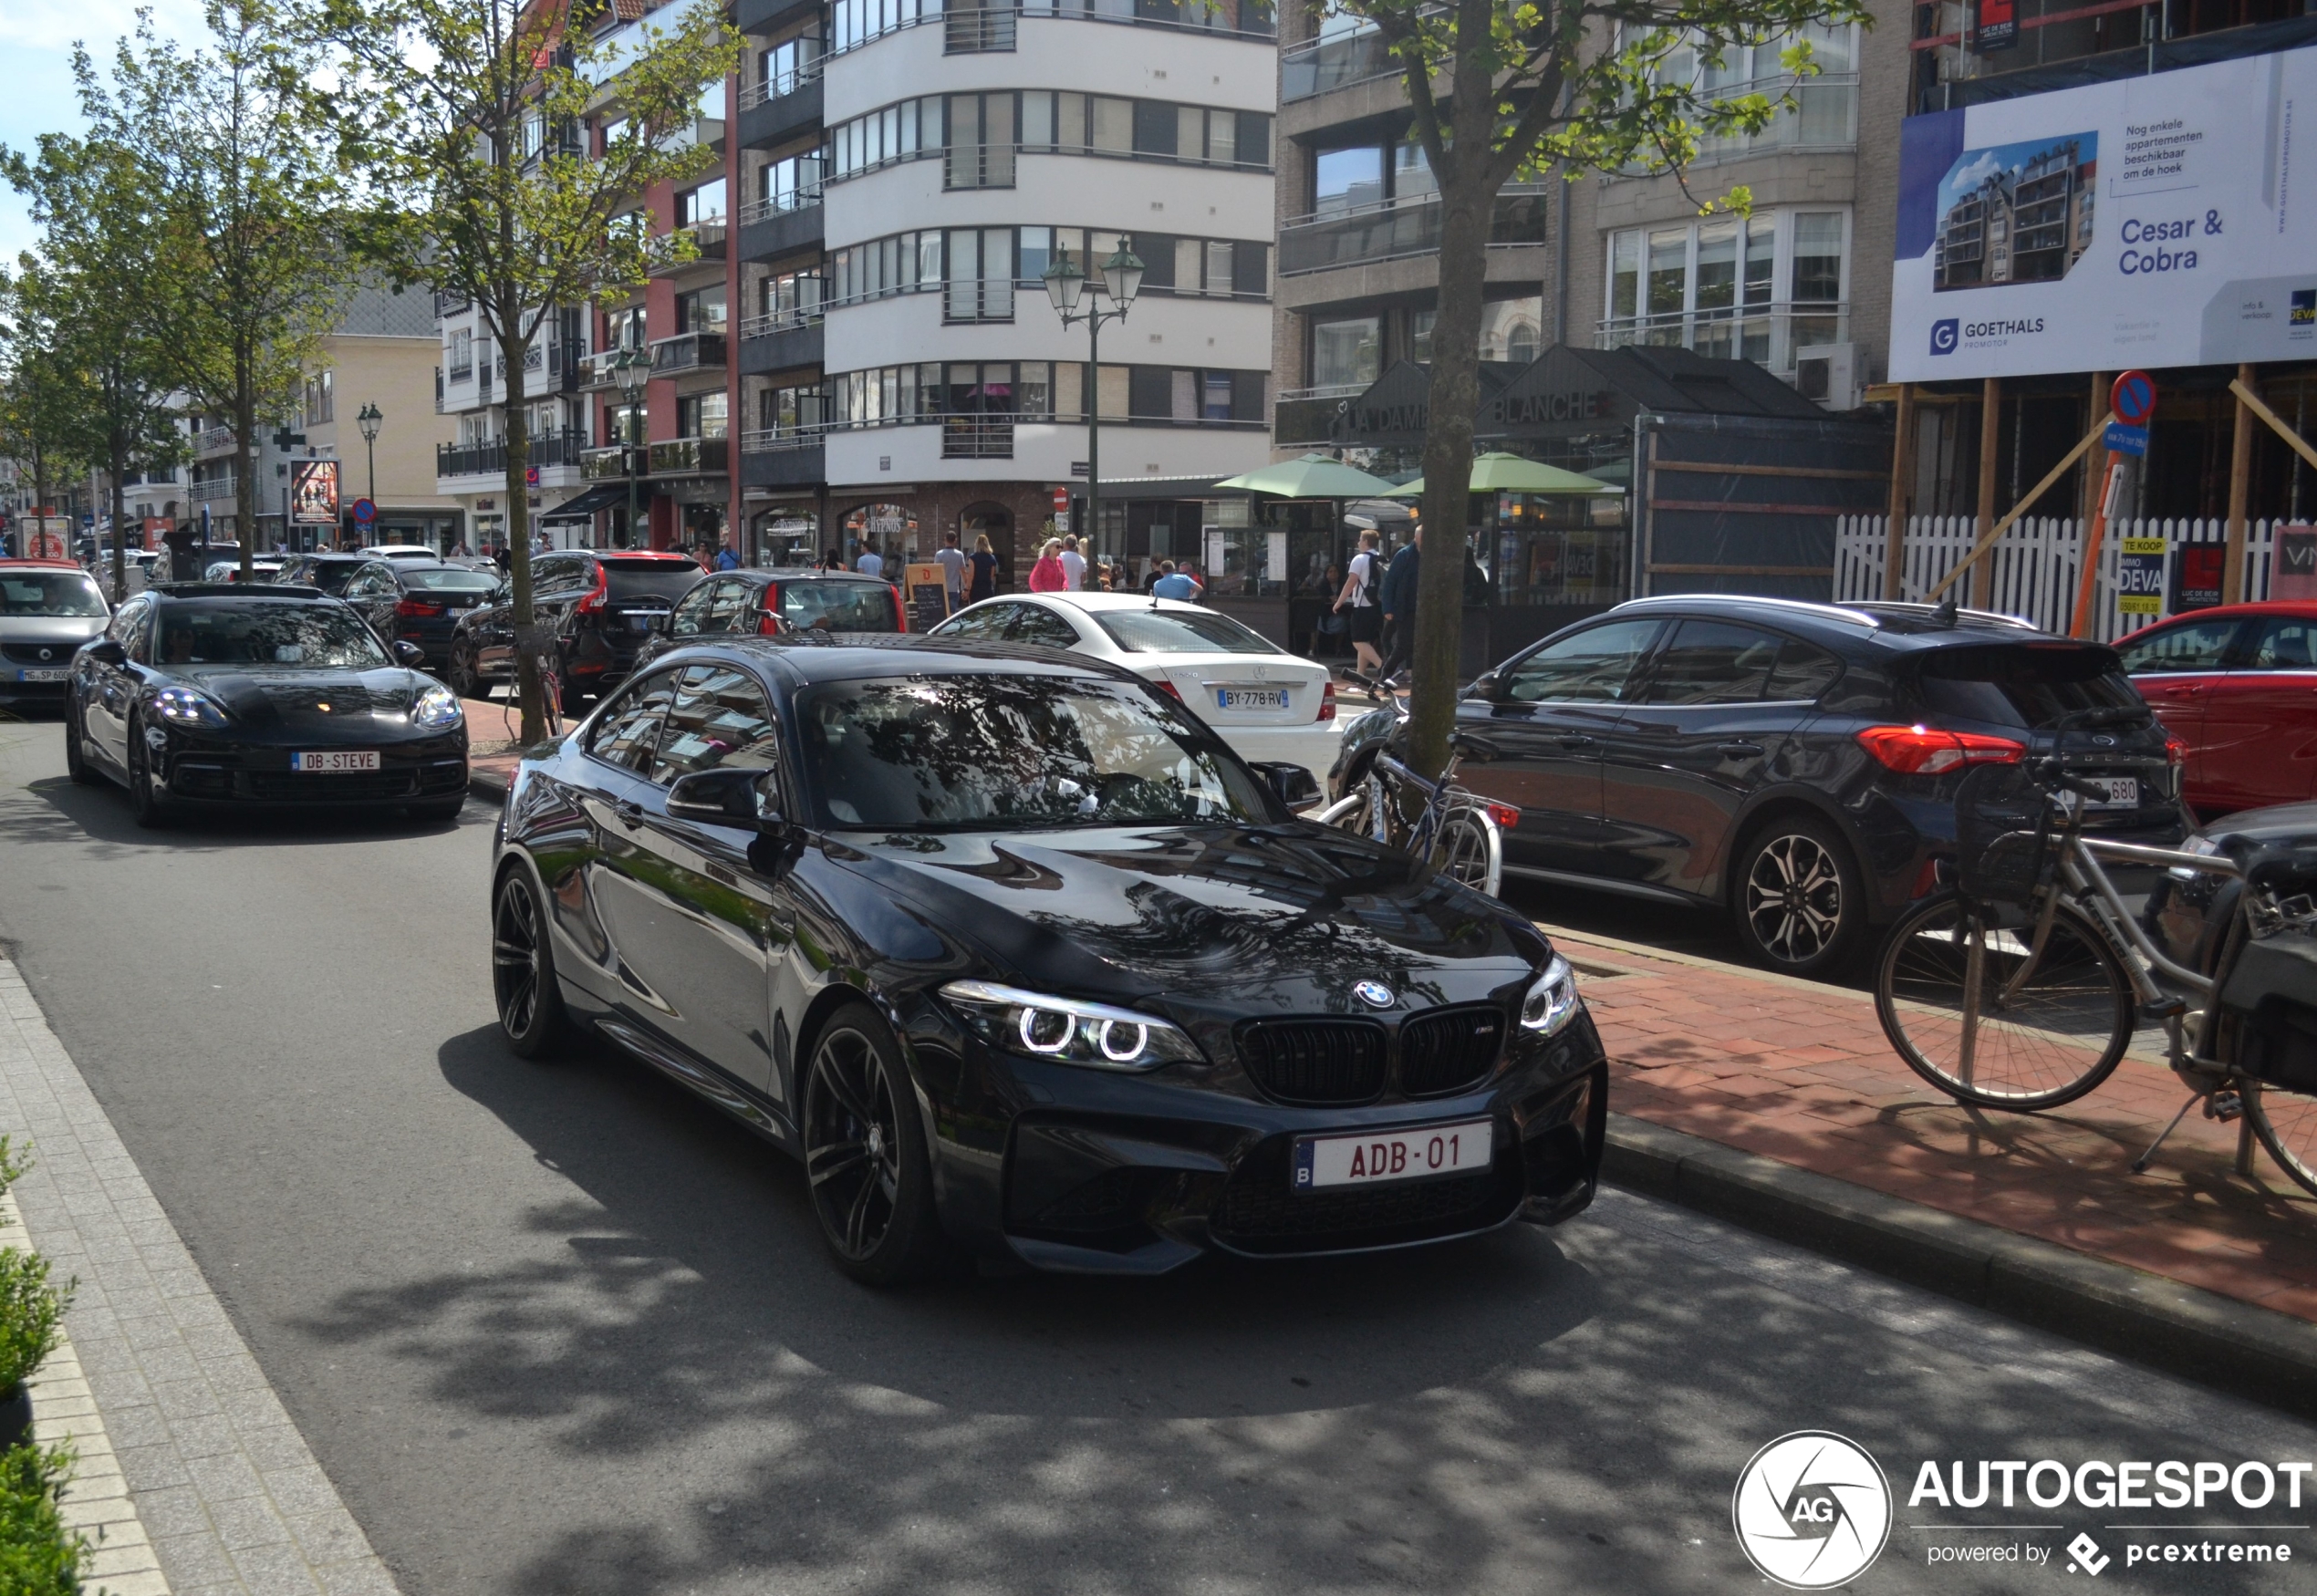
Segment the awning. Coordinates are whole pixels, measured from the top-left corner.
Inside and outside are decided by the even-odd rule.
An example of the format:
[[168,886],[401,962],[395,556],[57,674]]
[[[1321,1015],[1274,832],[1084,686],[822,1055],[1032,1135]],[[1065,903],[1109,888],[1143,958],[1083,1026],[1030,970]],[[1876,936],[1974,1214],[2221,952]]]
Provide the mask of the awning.
[[546,512],[537,518],[544,523],[588,521],[598,512],[627,502],[629,488],[626,480],[615,483],[602,483],[589,489],[554,510]]

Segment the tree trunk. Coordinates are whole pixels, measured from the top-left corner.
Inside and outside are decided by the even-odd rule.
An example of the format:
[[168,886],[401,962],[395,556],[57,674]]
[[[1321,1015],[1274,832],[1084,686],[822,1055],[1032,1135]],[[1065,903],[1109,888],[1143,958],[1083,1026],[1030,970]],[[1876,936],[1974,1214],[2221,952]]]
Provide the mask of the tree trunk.
[[244,354],[236,354],[234,393],[235,472],[237,517],[236,538],[239,548],[239,579],[245,582],[252,578],[255,529],[257,483],[255,479],[255,456],[252,435],[255,421],[255,395],[251,359]]
[[127,598],[125,575],[126,557],[125,493],[122,483],[126,461],[126,447],[122,434],[117,426],[109,434],[109,497],[114,542],[112,564],[112,598],[116,606]]
[[503,306],[499,321],[502,332],[499,347],[504,388],[508,557],[517,652],[517,679],[522,740],[525,747],[544,740],[545,734],[544,686],[539,665],[549,640],[537,637],[530,565],[527,476],[529,446],[523,364],[529,338],[521,336],[522,308]]

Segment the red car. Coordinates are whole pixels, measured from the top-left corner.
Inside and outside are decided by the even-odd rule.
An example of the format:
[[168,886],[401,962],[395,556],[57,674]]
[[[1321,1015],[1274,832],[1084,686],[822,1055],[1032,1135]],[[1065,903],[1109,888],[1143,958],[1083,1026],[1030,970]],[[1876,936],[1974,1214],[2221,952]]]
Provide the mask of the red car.
[[2317,601],[2246,603],[2195,611],[2140,631],[2117,644],[2126,672],[2169,731],[2189,745],[2184,795],[2200,817],[2317,797]]

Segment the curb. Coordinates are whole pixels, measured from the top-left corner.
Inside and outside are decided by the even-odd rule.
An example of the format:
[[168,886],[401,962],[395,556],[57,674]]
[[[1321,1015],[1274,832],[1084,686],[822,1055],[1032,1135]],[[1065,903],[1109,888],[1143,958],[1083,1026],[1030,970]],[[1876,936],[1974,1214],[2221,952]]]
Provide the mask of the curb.
[[2285,1314],[1730,1147],[1631,1116],[1611,1114],[1603,1174],[1613,1184],[1816,1251],[2191,1380],[2307,1417],[2317,1417],[2317,1339],[2308,1323]]
[[504,804],[508,786],[506,779],[499,772],[483,771],[471,766],[468,792],[470,796],[495,806]]

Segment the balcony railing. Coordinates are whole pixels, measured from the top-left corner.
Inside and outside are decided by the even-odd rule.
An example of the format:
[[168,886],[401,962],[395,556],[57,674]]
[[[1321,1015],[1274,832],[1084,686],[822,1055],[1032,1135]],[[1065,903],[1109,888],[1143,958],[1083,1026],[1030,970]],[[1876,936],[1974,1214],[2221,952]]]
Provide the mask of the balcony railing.
[[[478,443],[437,445],[437,478],[483,474],[504,475],[507,462],[505,440],[500,439]],[[585,451],[585,434],[568,429],[532,437],[528,449],[528,465],[543,468],[577,464]]]
[[[1283,276],[1420,255],[1436,252],[1439,246],[1441,207],[1437,196],[1427,195],[1408,200],[1389,202],[1338,215],[1301,217],[1286,223],[1281,230],[1278,271]],[[1509,185],[1495,201],[1490,243],[1501,245],[1546,243],[1546,184]]]
[[642,452],[624,445],[615,444],[580,451],[578,462],[582,480],[591,482],[623,480],[631,474],[641,475],[641,472],[630,472],[629,456]]
[[234,445],[234,433],[231,426],[208,428],[196,435],[193,440],[194,451],[197,457],[206,457],[231,451]]
[[1017,22],[1014,11],[1010,6],[984,9],[948,8],[944,20],[944,49],[946,54],[1007,52],[1016,49]]
[[649,346],[652,376],[660,377],[695,370],[719,369],[726,365],[726,339],[720,332],[692,332],[653,341]]
[[827,57],[822,57],[804,66],[743,86],[738,96],[738,109],[746,109],[785,97],[819,79],[824,73]]
[[232,475],[229,473],[213,478],[192,482],[188,489],[188,499],[194,503],[230,500],[235,497],[235,483]]
[[816,178],[796,188],[750,201],[741,207],[738,215],[739,225],[746,226],[770,220],[775,217],[822,204],[822,179]]
[[743,340],[770,337],[779,333],[820,325],[823,319],[822,306],[815,306],[760,314],[743,318],[740,326],[740,337]]
[[722,472],[728,468],[728,440],[723,437],[694,437],[652,442],[649,447],[649,470],[654,476]]
[[1013,458],[1015,417],[1012,415],[973,414],[941,417],[941,457],[947,459],[1010,459]]
[[1848,340],[1847,303],[1803,303],[1775,302],[1739,308],[1716,308],[1602,320],[1596,326],[1596,347],[1613,348],[1636,345],[1685,347],[1706,356],[1750,359],[1781,375],[1792,375],[1798,347]]
[[1400,73],[1400,62],[1389,52],[1380,33],[1365,31],[1319,40],[1283,52],[1281,61],[1280,99],[1283,104],[1356,83]]
[[[721,261],[725,257],[728,231],[726,218],[716,216],[681,227],[652,239],[646,248],[649,270],[659,273],[681,269],[688,266]],[[690,239],[692,247],[688,253],[680,240]]]
[[742,435],[741,448],[743,454],[781,452],[822,446],[832,426],[826,423],[809,423],[786,427],[747,431]]

